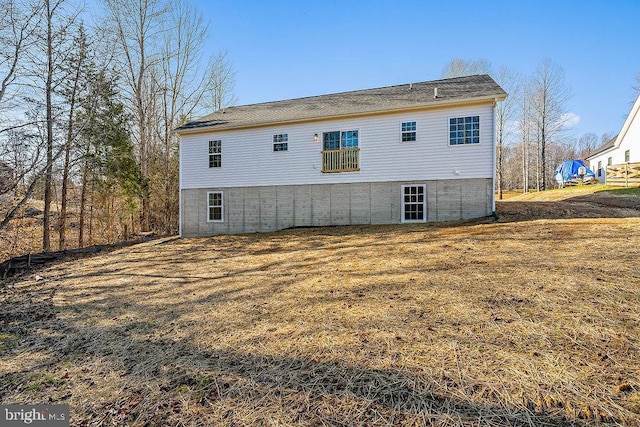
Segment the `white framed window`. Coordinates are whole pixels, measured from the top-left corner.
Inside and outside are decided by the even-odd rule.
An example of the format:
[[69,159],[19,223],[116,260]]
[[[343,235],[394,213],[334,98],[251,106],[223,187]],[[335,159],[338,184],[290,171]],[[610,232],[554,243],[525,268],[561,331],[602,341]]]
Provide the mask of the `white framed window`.
[[607,165],[611,166],[613,164],[612,159],[612,157],[608,157],[607,161]]
[[602,161],[598,161],[597,167],[597,171],[598,171],[597,175],[599,178],[602,174]]
[[449,119],[449,145],[479,144],[480,129],[479,126],[479,116],[468,116],[466,117],[457,117]]
[[426,222],[426,184],[419,184],[417,185],[402,185],[402,209],[401,216],[402,214],[401,222],[405,223],[408,222]]
[[323,132],[323,150],[327,151],[332,150],[345,150],[358,148],[359,144],[359,130],[351,130],[347,131],[341,131]]
[[625,163],[631,162],[630,161],[630,150],[626,150],[624,153]]
[[273,150],[274,152],[279,151],[288,151],[288,134],[276,134],[274,135],[273,136]]
[[221,167],[221,140],[209,140],[209,168]]
[[416,125],[416,121],[410,121],[408,122],[401,122],[401,141],[406,142],[417,141]]
[[207,192],[207,204],[208,208],[207,219],[208,222],[224,222],[223,201],[223,192]]

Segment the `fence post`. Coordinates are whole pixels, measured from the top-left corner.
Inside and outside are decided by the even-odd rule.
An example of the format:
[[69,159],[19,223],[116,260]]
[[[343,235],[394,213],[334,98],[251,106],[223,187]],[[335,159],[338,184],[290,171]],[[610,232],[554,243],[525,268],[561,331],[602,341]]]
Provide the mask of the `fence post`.
[[625,187],[629,187],[629,170],[628,172],[629,163],[625,163]]

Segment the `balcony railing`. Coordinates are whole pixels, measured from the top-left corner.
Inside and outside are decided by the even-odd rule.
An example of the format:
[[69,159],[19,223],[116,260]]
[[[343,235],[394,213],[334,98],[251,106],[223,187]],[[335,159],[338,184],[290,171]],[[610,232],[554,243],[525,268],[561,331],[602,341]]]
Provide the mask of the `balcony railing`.
[[322,157],[323,161],[322,172],[327,173],[344,172],[359,171],[359,148],[353,148],[349,149],[329,150],[322,151]]

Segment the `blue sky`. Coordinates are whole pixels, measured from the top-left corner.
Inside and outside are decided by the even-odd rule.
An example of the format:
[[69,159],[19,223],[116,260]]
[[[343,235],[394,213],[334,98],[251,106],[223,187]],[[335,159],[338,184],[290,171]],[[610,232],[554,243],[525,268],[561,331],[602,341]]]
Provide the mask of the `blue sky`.
[[209,45],[212,53],[225,49],[236,71],[236,93],[239,105],[436,79],[440,77],[444,66],[452,59],[488,59],[495,69],[504,65],[524,75],[531,73],[542,58],[549,57],[563,68],[573,95],[566,108],[580,119],[570,132],[577,137],[589,131],[600,135],[605,132],[618,133],[635,96],[631,87],[640,71],[640,0],[580,1],[395,1],[306,0],[286,1],[221,1],[193,0],[210,22],[211,38]]

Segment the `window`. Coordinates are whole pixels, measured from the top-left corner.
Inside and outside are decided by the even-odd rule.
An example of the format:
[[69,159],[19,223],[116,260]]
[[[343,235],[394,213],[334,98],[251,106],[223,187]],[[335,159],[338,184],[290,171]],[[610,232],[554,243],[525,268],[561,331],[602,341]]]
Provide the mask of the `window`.
[[274,152],[279,151],[288,151],[288,134],[275,134],[277,135],[273,135],[273,150]]
[[325,151],[332,150],[343,150],[350,149],[358,147],[358,130],[351,130],[349,131],[345,131],[325,132],[323,135],[323,148]]
[[626,150],[624,154],[625,162],[629,162],[630,160],[630,150]]
[[402,203],[402,222],[422,222],[426,221],[426,185],[408,185],[406,186],[402,186],[402,193],[403,198]]
[[597,168],[598,172],[598,176],[599,178],[602,174],[602,161],[598,161]]
[[208,200],[208,222],[223,222],[223,192],[207,192]]
[[609,157],[607,160],[607,165],[609,165],[609,166],[613,164],[612,161],[612,157]]
[[401,127],[401,141],[403,142],[416,141],[416,121],[410,122],[402,122]]
[[209,168],[221,167],[221,140],[210,140],[209,143]]
[[479,116],[471,116],[467,117],[450,118],[450,145],[475,144],[479,144]]

